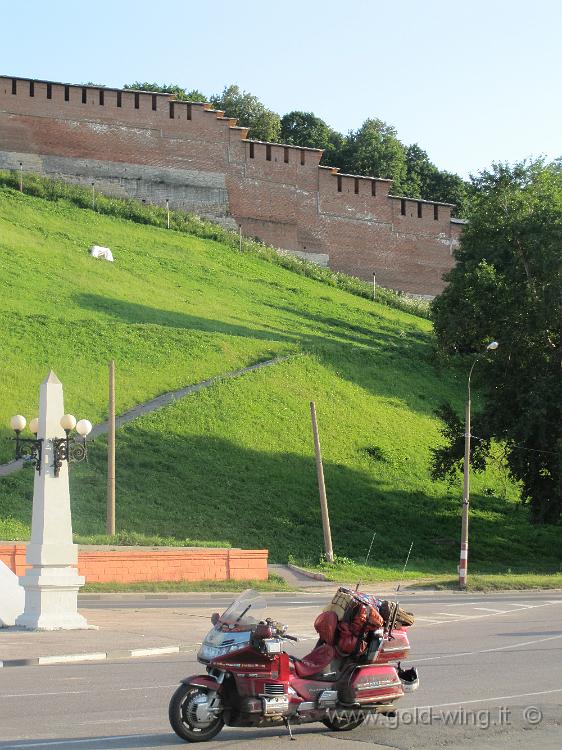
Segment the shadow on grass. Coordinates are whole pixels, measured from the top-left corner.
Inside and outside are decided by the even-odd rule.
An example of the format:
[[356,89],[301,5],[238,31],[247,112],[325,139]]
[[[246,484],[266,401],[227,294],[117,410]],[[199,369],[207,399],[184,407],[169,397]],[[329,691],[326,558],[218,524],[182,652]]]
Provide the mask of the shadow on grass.
[[268,305],[272,310],[278,310],[283,318],[274,321],[275,325],[264,326],[262,321],[227,322],[182,312],[164,310],[141,304],[94,294],[83,294],[76,295],[75,301],[81,307],[103,313],[122,322],[165,326],[298,345],[305,351],[310,352],[337,375],[363,388],[369,393],[398,400],[414,411],[432,416],[437,405],[443,400],[445,392],[451,389],[450,398],[454,393],[452,383],[443,382],[429,361],[431,349],[429,339],[417,331],[395,331],[391,325],[383,321],[374,321],[371,328],[304,310],[298,307],[291,308]]
[[[243,548],[269,548],[271,561],[285,562],[289,555],[317,562],[323,550],[323,543],[314,458],[288,453],[270,453],[243,448],[219,437],[187,435],[182,412],[177,413],[176,435],[166,435],[136,423],[122,430],[117,446],[117,528],[163,536],[222,540]],[[372,554],[373,563],[403,562],[410,542],[414,538],[417,563],[427,556],[456,565],[461,512],[457,498],[432,499],[421,493],[403,491],[378,482],[372,474],[329,462],[324,464],[335,553],[359,560],[364,559],[375,528],[378,540]],[[472,561],[508,564],[524,559],[530,564],[552,564],[561,531],[550,530],[551,544],[543,549],[532,549],[532,529],[523,515],[518,517],[514,537],[503,542],[497,539],[506,523],[506,515],[489,518],[475,517],[472,522]],[[105,512],[105,457],[102,440],[90,453],[91,462],[87,467],[79,466],[72,472],[72,492],[76,534],[85,535],[103,532]],[[451,541],[438,548],[434,543],[436,537]]]
[[[162,432],[159,417],[153,429],[143,420],[120,430],[117,446],[117,526],[120,531],[179,538],[216,540],[245,548],[269,548],[271,562],[286,562],[289,555],[316,564],[324,550],[314,457],[285,452],[271,453],[241,447],[219,437],[190,435],[188,418],[178,402],[167,414],[165,425],[174,425],[174,435]],[[437,499],[420,492],[406,492],[378,481],[372,473],[325,461],[325,473],[335,554],[363,562],[375,529],[378,535],[370,559],[374,565],[403,564],[411,539],[415,543],[410,565],[421,569],[428,557],[452,571],[456,570],[461,509],[457,498],[447,497]],[[505,504],[503,513],[471,518],[471,560],[472,564],[515,566],[523,561],[536,571],[559,565],[560,528],[541,529],[544,545],[535,545],[534,530],[523,513],[510,514],[511,506]],[[75,533],[85,536],[104,533],[106,470],[105,439],[99,439],[90,447],[90,463],[71,467],[71,494]],[[0,517],[10,512],[16,524],[30,524],[33,470],[0,480]],[[484,505],[487,498],[474,495],[474,502]],[[449,581],[440,581],[439,586],[448,587]]]

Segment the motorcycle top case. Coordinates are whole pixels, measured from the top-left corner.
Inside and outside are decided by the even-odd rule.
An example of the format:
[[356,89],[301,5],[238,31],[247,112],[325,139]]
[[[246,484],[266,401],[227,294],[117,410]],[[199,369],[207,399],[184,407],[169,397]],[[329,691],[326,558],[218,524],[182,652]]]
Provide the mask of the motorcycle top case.
[[355,704],[364,705],[395,700],[403,696],[404,692],[396,668],[389,665],[366,665],[355,668],[344,685],[340,686],[339,691],[340,701],[346,704]]
[[376,664],[383,664],[394,661],[398,661],[406,659],[410,651],[410,645],[406,629],[400,628],[395,628],[390,638],[385,636],[381,649],[376,658]]

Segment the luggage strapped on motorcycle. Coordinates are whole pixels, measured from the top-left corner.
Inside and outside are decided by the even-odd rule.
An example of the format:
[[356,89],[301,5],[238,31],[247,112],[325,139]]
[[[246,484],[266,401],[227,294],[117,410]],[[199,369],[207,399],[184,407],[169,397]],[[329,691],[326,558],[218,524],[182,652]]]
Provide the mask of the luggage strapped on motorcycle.
[[340,587],[325,610],[335,612],[338,618],[338,636],[335,650],[342,656],[357,656],[366,650],[371,634],[383,626],[383,620],[378,611],[377,600],[367,595],[352,591],[344,587]]

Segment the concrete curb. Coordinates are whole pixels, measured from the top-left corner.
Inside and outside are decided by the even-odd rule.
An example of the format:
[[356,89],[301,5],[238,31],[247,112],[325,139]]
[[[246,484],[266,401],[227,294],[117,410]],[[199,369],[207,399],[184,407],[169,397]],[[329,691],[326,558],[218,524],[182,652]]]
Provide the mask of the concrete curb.
[[[78,593],[78,603],[87,608],[88,601],[111,601],[132,599],[153,600],[163,600],[193,597],[209,598],[226,595],[232,595],[234,599],[240,591],[218,591],[200,592],[192,592],[184,591],[155,593],[157,592],[122,592]],[[284,590],[279,592],[271,591],[261,592],[267,595],[273,593],[290,594],[294,592]]]
[[104,652],[90,652],[78,654],[65,654],[50,656],[37,657],[26,659],[11,659],[0,661],[0,668],[7,668],[37,666],[49,666],[63,664],[71,664],[89,661],[107,661],[115,659],[132,658],[139,658],[170,654],[195,652],[201,643],[196,644],[176,645],[147,648],[127,649],[120,649]]
[[298,573],[303,576],[307,578],[319,581],[332,583],[324,574],[318,573],[313,573],[305,569],[291,563],[287,563],[287,567],[291,570]]

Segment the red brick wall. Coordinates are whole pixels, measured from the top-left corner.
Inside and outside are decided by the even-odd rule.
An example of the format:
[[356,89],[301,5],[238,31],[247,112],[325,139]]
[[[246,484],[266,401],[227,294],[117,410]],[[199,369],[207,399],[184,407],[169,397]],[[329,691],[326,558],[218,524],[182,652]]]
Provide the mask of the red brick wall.
[[[186,580],[190,581],[213,580],[268,580],[267,560],[268,550],[254,550],[207,548],[172,548],[149,550],[125,547],[108,550],[79,549],[78,560],[79,574],[85,576],[87,582],[118,582],[169,581]],[[0,561],[4,562],[16,575],[23,576],[27,568],[24,544],[8,544],[0,546]]]
[[[457,241],[461,226],[450,222],[451,207],[439,203],[437,221],[434,217],[434,204],[390,197],[391,181],[337,174],[336,168],[319,167],[321,150],[246,141],[247,131],[206,104],[174,102],[168,94],[157,95],[16,79],[16,94],[12,94],[12,78],[0,77],[0,164],[15,166],[18,159],[24,161],[27,168],[87,182],[90,163],[107,164],[107,175],[95,177],[100,190],[116,191],[129,165],[141,165],[149,171],[140,180],[153,181],[147,193],[154,202],[164,202],[167,189],[153,187],[185,176],[200,185],[224,185],[224,212],[215,198],[202,195],[185,203],[186,209],[219,216],[229,215],[248,234],[285,249],[329,255],[329,267],[370,280],[374,271],[380,285],[420,294],[437,294],[443,289],[442,274],[453,266],[452,249]],[[48,157],[64,157],[66,166],[49,167]]]

